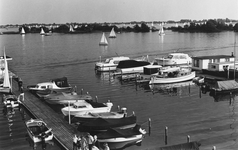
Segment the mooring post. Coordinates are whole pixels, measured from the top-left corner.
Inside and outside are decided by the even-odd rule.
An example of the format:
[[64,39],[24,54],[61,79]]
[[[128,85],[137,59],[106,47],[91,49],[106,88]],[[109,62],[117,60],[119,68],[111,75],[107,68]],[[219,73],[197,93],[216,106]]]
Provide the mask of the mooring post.
[[216,146],[213,146],[212,150],[216,150]]
[[120,111],[120,106],[118,104],[118,111]]
[[75,84],[74,91],[75,92],[77,92],[77,86]]
[[199,96],[201,99],[201,86],[199,86]]
[[87,95],[89,95],[89,92],[86,92]]
[[81,95],[83,95],[83,89],[81,89]]
[[231,106],[231,100],[232,102],[231,98],[232,100],[232,93],[230,91],[230,102],[229,100]]
[[151,133],[151,119],[149,117],[148,121],[149,133],[149,137]]
[[190,143],[190,137],[191,136],[187,135],[187,143]]
[[69,120],[69,124],[71,124],[70,111],[70,101],[68,101],[68,108],[69,114],[68,112]]
[[95,96],[95,101],[98,102],[98,98],[99,97]]
[[190,82],[189,84],[189,96],[190,94]]
[[165,145],[169,144],[168,143],[168,127],[166,125],[165,129],[165,133],[164,137],[165,139],[164,138],[165,142]]

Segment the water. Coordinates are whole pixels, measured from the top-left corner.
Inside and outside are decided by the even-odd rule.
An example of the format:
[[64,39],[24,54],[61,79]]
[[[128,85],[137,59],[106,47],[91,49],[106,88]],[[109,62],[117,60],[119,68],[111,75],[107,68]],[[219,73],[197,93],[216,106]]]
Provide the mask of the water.
[[[118,105],[127,108],[129,114],[134,111],[138,118],[138,123],[144,123],[143,127],[147,129],[148,125],[146,122],[150,117],[152,121],[152,134],[144,139],[141,146],[130,146],[127,150],[138,150],[151,149],[164,146],[164,129],[166,125],[169,129],[168,144],[177,144],[186,142],[187,135],[191,136],[191,141],[198,141],[202,144],[200,149],[206,149],[211,150],[213,145],[220,149],[229,149],[234,150],[238,147],[237,138],[237,96],[230,106],[228,99],[218,102],[214,102],[214,98],[204,94],[199,99],[199,90],[197,86],[193,85],[180,87],[173,91],[162,89],[159,87],[154,87],[154,92],[147,86],[136,86],[134,82],[120,82],[116,77],[111,77],[106,73],[99,75],[94,73],[94,68],[95,62],[99,60],[99,55],[103,59],[111,56],[122,55],[132,57],[137,57],[149,55],[151,62],[155,56],[163,56],[170,52],[178,51],[187,53],[193,56],[200,56],[218,54],[231,54],[234,50],[234,32],[208,33],[181,33],[166,31],[166,35],[162,37],[158,36],[158,32],[142,33],[124,33],[118,34],[116,39],[108,39],[109,45],[106,47],[100,47],[99,43],[102,33],[80,34],[59,34],[55,33],[51,36],[47,36],[43,37],[38,34],[27,34],[23,37],[20,35],[0,35],[1,49],[5,46],[6,54],[14,58],[9,63],[9,69],[22,78],[24,87],[25,86],[47,81],[51,79],[66,76],[69,82],[73,86],[77,86],[78,93],[82,88],[84,92],[89,92],[93,97],[98,96],[99,102],[105,102],[109,99],[114,103],[113,110],[116,110]],[[23,143],[19,145],[32,148]],[[26,132],[23,127],[19,132]],[[53,149],[53,147],[47,147],[47,149]],[[110,33],[106,33],[107,38]]]

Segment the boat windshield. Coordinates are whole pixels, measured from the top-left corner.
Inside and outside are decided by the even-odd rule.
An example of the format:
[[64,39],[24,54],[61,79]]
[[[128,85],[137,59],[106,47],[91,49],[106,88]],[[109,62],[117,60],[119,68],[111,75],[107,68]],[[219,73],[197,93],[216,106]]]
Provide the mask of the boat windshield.
[[167,57],[168,59],[172,59],[173,57],[173,55],[168,55]]
[[110,59],[106,59],[105,62],[105,63],[109,63],[110,61]]

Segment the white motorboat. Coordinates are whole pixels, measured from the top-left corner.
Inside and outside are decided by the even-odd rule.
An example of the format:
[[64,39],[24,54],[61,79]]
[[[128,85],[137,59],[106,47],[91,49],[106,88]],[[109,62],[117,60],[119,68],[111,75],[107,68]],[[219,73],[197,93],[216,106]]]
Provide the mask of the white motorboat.
[[189,66],[185,66],[175,67],[167,66],[169,67],[163,67],[159,69],[158,75],[152,76],[150,81],[149,84],[163,84],[174,83],[186,81],[191,80],[194,78],[195,78],[196,74],[194,70],[193,72]]
[[119,65],[117,64],[121,61],[125,60],[129,60],[131,58],[123,56],[119,56],[117,57],[112,57],[105,60],[105,62],[97,62],[95,65],[95,70],[100,71],[115,71],[117,66]]
[[49,89],[52,90],[59,90],[57,91],[71,89],[72,87],[68,84],[67,79],[66,77],[62,77],[62,78],[53,79],[49,82],[38,83],[37,85],[31,85],[27,86],[28,89],[33,92],[40,91],[44,91]]
[[44,140],[44,141],[48,141],[53,139],[53,133],[51,128],[48,128],[47,124],[42,120],[40,119],[31,119],[25,122],[27,129],[28,134],[33,141],[35,143],[40,142]]
[[7,95],[3,94],[3,101],[4,105],[8,105],[11,104],[11,107],[14,108],[19,107],[19,103],[18,98],[16,95]]
[[174,65],[187,65],[192,63],[192,59],[188,54],[182,53],[171,53],[169,54],[168,55],[168,56],[160,58],[155,58],[155,60],[158,64],[159,65],[165,66]]
[[151,77],[158,74],[159,70],[162,66],[160,65],[152,65],[148,66],[145,66],[143,70],[143,73],[142,73],[138,75],[137,74],[136,81],[138,83],[148,83],[150,81]]
[[133,59],[129,60],[120,61],[117,67],[116,72],[119,74],[123,74],[138,73],[143,73],[143,67],[148,66],[152,65],[151,64],[150,62],[143,60],[131,60]]
[[83,114],[90,113],[88,112],[93,113],[110,112],[113,105],[109,100],[107,103],[101,103],[95,102],[88,100],[81,100],[77,102],[76,102],[69,106],[62,108],[61,110],[65,117],[66,116],[71,115],[73,116]]
[[142,141],[146,133],[147,132],[138,125],[137,124],[134,128],[124,129],[119,129],[111,128],[104,132],[97,134],[97,139],[101,148],[102,146],[103,148],[103,144],[107,143],[110,149],[123,149],[132,145],[140,144]]
[[70,92],[68,93],[62,92],[58,93],[53,93],[48,95],[44,97],[45,101],[50,104],[68,104],[70,102],[71,104],[77,102],[81,100],[92,100],[92,97],[91,96],[86,94],[87,95],[79,95],[75,92]]

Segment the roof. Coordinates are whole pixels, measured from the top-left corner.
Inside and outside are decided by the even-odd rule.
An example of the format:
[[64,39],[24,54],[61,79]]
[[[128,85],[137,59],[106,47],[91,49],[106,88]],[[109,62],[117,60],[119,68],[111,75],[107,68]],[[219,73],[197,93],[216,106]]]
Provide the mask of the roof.
[[230,90],[237,89],[238,87],[238,82],[237,82],[234,80],[228,80],[224,81],[217,81],[217,82],[214,86],[213,84],[214,88],[221,90]]
[[191,58],[194,59],[213,59],[226,58],[234,58],[234,56],[230,55],[212,55],[210,56],[196,56]]

